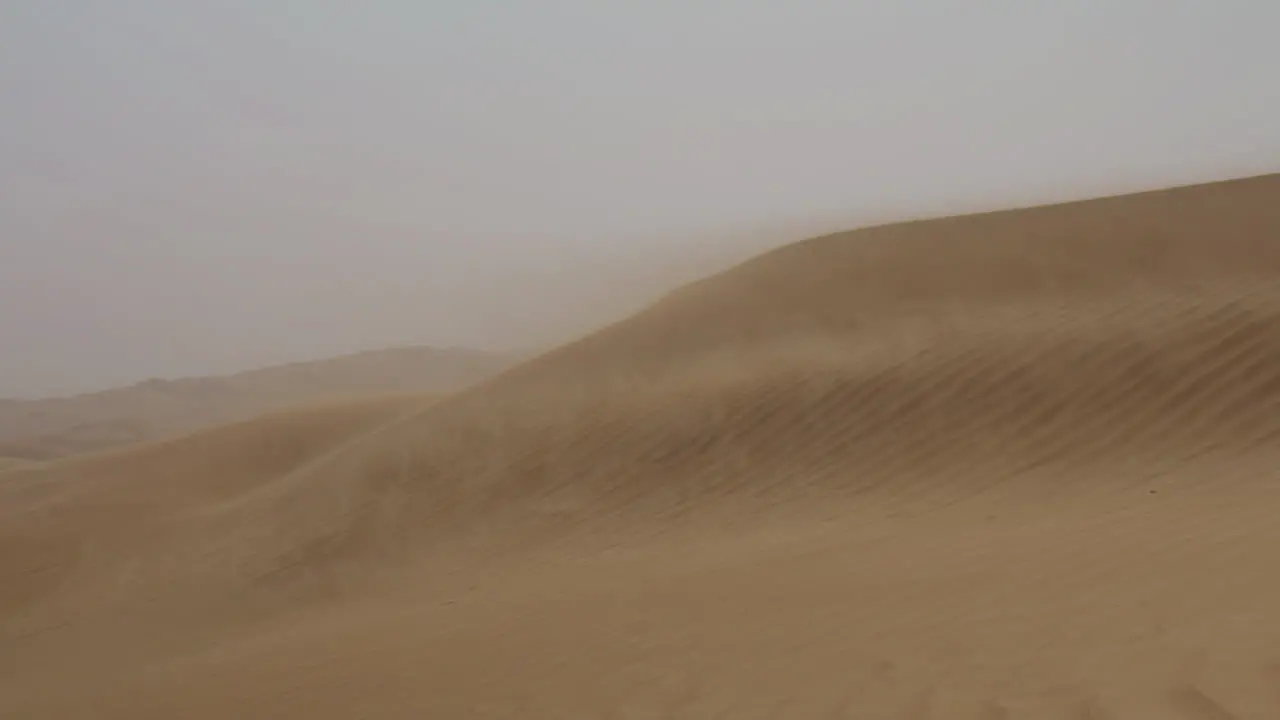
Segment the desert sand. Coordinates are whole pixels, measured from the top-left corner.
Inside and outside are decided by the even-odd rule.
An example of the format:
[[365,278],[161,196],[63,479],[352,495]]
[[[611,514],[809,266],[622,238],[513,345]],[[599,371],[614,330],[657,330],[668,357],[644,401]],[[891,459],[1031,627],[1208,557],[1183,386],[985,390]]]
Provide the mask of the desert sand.
[[186,378],[174,380],[155,379],[122,388],[73,396],[30,400],[0,399],[0,458],[47,460],[161,440],[294,407],[395,394],[439,393],[461,389],[499,372],[514,362],[515,357],[471,350],[424,347],[403,347],[352,354],[318,361],[297,362],[230,375]]
[[1220,719],[1280,718],[1280,312],[1280,175],[1067,204],[868,228],[788,245],[673,293],[641,313],[455,394],[303,409],[145,446],[0,473],[0,718],[655,718]]

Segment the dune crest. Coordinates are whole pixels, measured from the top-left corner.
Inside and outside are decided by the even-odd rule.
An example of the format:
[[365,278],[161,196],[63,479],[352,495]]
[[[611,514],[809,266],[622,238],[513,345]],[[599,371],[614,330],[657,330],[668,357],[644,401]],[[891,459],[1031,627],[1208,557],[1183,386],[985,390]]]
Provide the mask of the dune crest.
[[3,627],[14,651],[12,692],[0,691],[0,708],[23,717],[423,717],[1258,718],[1279,715],[1280,587],[1273,570],[1280,531],[1272,516],[1280,491],[1280,175],[1090,201],[872,228],[791,244],[676,292],[639,314],[434,403],[398,404],[235,426],[136,451],[0,475],[11,491],[0,539]]

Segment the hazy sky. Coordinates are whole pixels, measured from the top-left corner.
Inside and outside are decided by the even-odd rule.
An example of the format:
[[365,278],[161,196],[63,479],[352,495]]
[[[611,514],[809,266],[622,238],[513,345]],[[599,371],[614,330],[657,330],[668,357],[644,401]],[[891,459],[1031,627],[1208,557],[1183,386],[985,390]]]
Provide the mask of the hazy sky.
[[772,227],[817,228],[1280,171],[1280,4],[1269,0],[901,0],[650,0],[646,2],[429,0],[13,0],[0,4],[0,395],[34,396],[92,389],[158,376],[203,374],[401,343],[507,346],[534,343],[585,299],[621,286],[641,268]]

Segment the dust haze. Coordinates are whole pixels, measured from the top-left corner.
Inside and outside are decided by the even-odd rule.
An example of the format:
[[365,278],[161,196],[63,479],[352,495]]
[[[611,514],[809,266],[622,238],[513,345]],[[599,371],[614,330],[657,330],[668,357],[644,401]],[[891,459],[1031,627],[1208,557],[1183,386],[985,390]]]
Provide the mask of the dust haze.
[[218,374],[391,346],[420,344],[504,351],[550,346],[638,308],[665,290],[773,245],[825,231],[913,217],[1013,206],[1254,174],[1272,169],[1279,152],[1280,102],[1269,74],[1278,63],[1271,31],[1280,15],[1269,3],[1132,0],[1033,6],[796,2],[607,7],[579,0],[503,4],[371,2],[349,7],[280,1],[203,3],[59,1],[9,4],[0,23],[0,271],[0,396],[27,398],[103,389],[151,378]]

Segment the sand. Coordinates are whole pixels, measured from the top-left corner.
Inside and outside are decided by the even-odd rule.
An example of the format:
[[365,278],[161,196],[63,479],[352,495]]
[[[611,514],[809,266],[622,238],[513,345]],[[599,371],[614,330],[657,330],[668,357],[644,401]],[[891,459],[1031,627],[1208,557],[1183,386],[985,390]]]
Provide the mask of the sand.
[[792,244],[674,293],[644,312],[451,396],[299,411],[131,450],[0,474],[0,717],[29,718],[1175,718],[1280,718],[1280,526],[1273,517],[1280,493],[1280,175],[1071,204],[866,229]]

